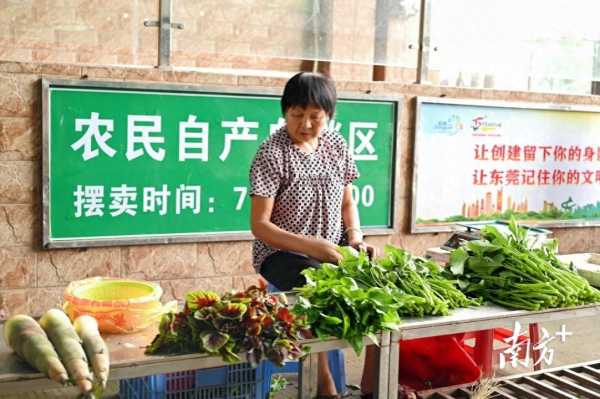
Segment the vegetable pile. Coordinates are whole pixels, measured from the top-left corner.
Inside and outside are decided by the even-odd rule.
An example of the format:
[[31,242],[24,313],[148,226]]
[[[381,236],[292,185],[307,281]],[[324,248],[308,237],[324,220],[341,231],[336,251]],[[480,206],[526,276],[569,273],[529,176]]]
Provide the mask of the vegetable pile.
[[529,310],[574,306],[589,303],[600,302],[600,292],[591,286],[569,266],[562,263],[556,256],[556,242],[550,242],[537,249],[529,248],[526,229],[519,227],[513,219],[509,224],[510,235],[506,237],[495,228],[491,226],[484,227],[481,232],[482,239],[466,242],[452,252],[450,258],[450,272],[459,279],[464,292],[510,308]]
[[[99,334],[96,321],[91,316],[81,316],[74,321],[75,327],[63,311],[58,309],[50,309],[42,316],[39,323],[29,316],[23,315],[16,315],[8,319],[4,326],[4,332],[5,340],[18,356],[51,379],[64,385],[70,382],[77,386],[83,397],[93,397],[93,381],[97,382],[95,393],[101,395],[102,389],[106,386],[109,370],[109,355],[107,347]],[[92,379],[87,360],[91,361],[95,380]]]
[[399,309],[400,316],[410,317],[420,317],[432,315],[444,316],[449,314],[450,310],[462,307],[477,306],[481,304],[480,300],[468,298],[457,286],[459,281],[446,278],[438,264],[430,260],[414,256],[402,249],[391,246],[386,246],[386,257],[380,260],[380,264],[387,270],[386,278],[398,287],[406,301]]
[[348,341],[358,354],[362,351],[364,335],[370,337],[373,342],[377,343],[376,333],[385,330],[395,330],[399,328],[402,316],[447,315],[450,309],[464,306],[477,305],[478,301],[469,299],[456,288],[455,283],[443,277],[437,264],[411,255],[402,249],[386,246],[387,257],[376,261],[369,260],[367,254],[363,252],[356,254],[351,248],[339,248],[343,258],[338,265],[323,263],[319,269],[312,268],[306,269],[303,273],[307,281],[306,286],[294,289],[299,295],[293,312],[306,318],[307,322],[318,337],[334,336]]
[[79,337],[75,331],[69,319],[64,312],[58,309],[51,309],[44,314],[40,320],[40,324],[48,336],[55,348],[70,377],[79,388],[81,392],[89,392],[92,388],[92,380],[86,356]]
[[158,334],[146,350],[146,354],[197,352],[220,356],[225,362],[235,362],[240,361],[238,353],[245,352],[247,361],[255,367],[264,356],[278,365],[283,365],[286,360],[296,360],[305,354],[297,341],[310,333],[304,326],[303,320],[296,317],[288,310],[287,299],[283,294],[274,295],[266,292],[266,286],[250,286],[246,291],[226,294],[222,297],[211,291],[196,291],[187,294],[183,312],[165,314],[160,323]]

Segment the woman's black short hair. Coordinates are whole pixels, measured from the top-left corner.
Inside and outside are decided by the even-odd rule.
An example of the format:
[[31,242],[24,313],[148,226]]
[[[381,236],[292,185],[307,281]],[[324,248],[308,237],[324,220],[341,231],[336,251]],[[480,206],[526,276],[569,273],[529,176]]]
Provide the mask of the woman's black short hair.
[[284,116],[288,109],[295,106],[300,106],[305,109],[308,105],[313,105],[322,109],[326,112],[330,119],[335,112],[337,97],[335,86],[332,80],[328,77],[319,73],[300,72],[292,77],[286,84],[281,100],[281,108]]

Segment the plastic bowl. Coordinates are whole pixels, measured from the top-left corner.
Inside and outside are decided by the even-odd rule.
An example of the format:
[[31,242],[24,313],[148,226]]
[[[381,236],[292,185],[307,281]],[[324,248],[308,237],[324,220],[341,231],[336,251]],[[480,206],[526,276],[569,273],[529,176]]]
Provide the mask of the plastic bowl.
[[137,280],[94,277],[87,279],[71,282],[66,289],[64,294],[65,302],[63,307],[65,311],[72,320],[84,314],[94,317],[98,322],[100,332],[106,333],[121,334],[133,333],[145,329],[159,320],[163,313],[176,310],[177,302],[172,301],[163,306],[159,300],[163,292],[161,287],[155,283]]

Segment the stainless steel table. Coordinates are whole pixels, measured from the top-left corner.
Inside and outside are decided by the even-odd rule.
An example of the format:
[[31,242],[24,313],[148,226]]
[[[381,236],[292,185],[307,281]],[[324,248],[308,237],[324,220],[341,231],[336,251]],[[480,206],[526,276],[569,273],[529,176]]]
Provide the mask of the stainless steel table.
[[[337,349],[343,349],[351,346],[345,341],[333,338],[323,340],[310,340],[305,342],[311,349],[310,354],[301,362],[299,399],[310,399],[316,396],[317,360],[317,353]],[[376,335],[379,341],[379,357],[376,375],[377,380],[374,385],[378,389],[373,393],[375,398],[381,399],[385,399],[389,398],[388,388],[390,385],[388,381],[390,360],[390,341],[391,335],[388,331]],[[364,338],[364,346],[372,344],[371,339]]]
[[[398,332],[392,332],[389,356],[388,399],[397,399],[399,354],[401,349],[399,341],[405,339],[421,338],[462,332],[486,330],[504,326],[511,326],[517,321],[524,325],[532,323],[538,323],[582,317],[600,316],[600,304],[592,304],[572,308],[552,309],[540,311],[526,311],[508,310],[502,307],[494,305],[488,305],[479,307],[458,309],[454,311],[452,315],[443,317],[429,317],[421,319],[405,319]],[[599,353],[590,353],[597,358]],[[596,344],[600,352],[600,342]]]
[[[512,326],[516,320],[523,324],[536,323],[600,315],[600,303],[572,308],[547,310],[534,312],[524,311],[513,311],[494,305],[455,310],[451,316],[441,317],[429,317],[421,319],[405,319],[399,331],[391,333],[384,332],[378,335],[381,347],[378,366],[377,398],[396,399],[399,355],[400,347],[397,343],[402,339],[420,338],[469,331],[485,330],[503,326]],[[111,355],[111,379],[131,378],[155,374],[203,368],[217,367],[226,365],[220,358],[198,354],[170,356],[146,356],[143,352],[145,347],[155,335],[156,330],[151,328],[137,334],[106,336]],[[39,374],[18,360],[0,338],[0,392],[7,393],[57,388],[60,386]],[[350,346],[344,341],[332,338],[324,340],[308,340],[303,343],[311,347],[311,352],[301,363],[300,382],[298,398],[304,399],[313,397],[316,389],[317,353],[334,349],[343,349]],[[365,344],[370,344],[370,340],[365,338]]]
[[[110,351],[111,361],[110,379],[115,380],[188,370],[223,366],[228,365],[219,358],[202,354],[197,354],[166,356],[148,356],[144,354],[144,347],[149,344],[156,333],[156,328],[150,328],[136,334],[120,335],[112,335],[104,336]],[[60,388],[60,385],[48,379],[40,373],[34,371],[14,355],[0,337],[0,393],[10,393]],[[316,393],[317,352],[346,348],[349,346],[345,341],[337,339],[322,340],[308,340],[303,343],[311,347],[311,353],[300,363],[300,380],[298,397],[302,399],[314,397]],[[381,352],[378,371],[381,378],[380,389],[378,393],[378,398],[387,398],[390,332],[377,335],[381,345]],[[370,339],[365,339],[365,343],[371,344]]]

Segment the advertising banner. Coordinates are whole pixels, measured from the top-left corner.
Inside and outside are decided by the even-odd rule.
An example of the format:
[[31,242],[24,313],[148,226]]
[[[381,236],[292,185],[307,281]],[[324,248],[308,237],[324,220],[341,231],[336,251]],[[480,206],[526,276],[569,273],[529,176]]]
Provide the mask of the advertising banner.
[[413,188],[412,232],[447,231],[452,225],[465,221],[477,221],[507,219],[513,216],[518,220],[544,227],[600,225],[600,109],[588,107],[568,108],[561,106],[453,100],[432,98],[417,98]]

